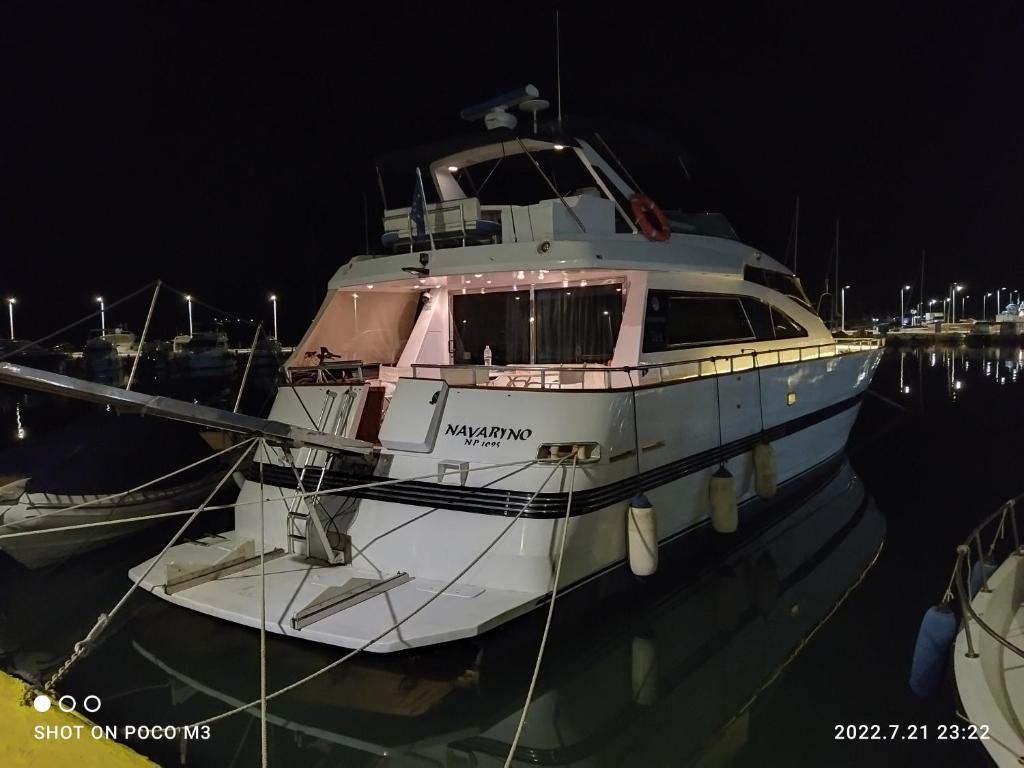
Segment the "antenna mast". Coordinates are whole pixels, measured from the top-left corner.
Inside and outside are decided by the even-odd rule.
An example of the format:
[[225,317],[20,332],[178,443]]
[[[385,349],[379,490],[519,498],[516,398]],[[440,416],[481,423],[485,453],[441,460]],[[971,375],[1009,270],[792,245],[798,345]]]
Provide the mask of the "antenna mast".
[[556,8],[555,16],[556,26],[556,90],[557,112],[557,119],[559,130],[562,128],[562,96],[560,68],[560,29],[559,12]]

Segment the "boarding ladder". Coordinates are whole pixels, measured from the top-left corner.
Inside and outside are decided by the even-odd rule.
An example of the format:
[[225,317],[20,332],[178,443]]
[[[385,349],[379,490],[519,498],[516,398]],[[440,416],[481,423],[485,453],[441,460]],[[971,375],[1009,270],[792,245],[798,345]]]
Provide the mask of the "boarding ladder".
[[[296,553],[296,542],[306,542],[305,553],[308,557],[324,561],[332,565],[343,565],[351,561],[351,544],[348,535],[339,533],[341,549],[336,549],[330,542],[320,513],[329,514],[321,506],[319,494],[328,468],[329,452],[310,447],[306,448],[305,460],[297,467],[288,450],[284,451],[285,460],[291,465],[296,475],[296,497],[289,503],[286,524],[289,555]],[[355,398],[353,390],[349,388],[343,392],[342,400],[335,413],[333,424],[329,434],[337,436],[347,423]],[[324,432],[338,394],[332,390],[327,390],[317,424],[318,431]],[[310,467],[315,470],[319,461],[319,476],[312,496],[306,496],[305,478]]]

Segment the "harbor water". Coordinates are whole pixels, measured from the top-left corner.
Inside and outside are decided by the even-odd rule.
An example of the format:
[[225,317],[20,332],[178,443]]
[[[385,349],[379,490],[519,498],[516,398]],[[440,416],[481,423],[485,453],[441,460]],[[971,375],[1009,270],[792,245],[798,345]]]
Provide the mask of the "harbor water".
[[[514,764],[594,766],[985,766],[989,760],[978,743],[937,739],[937,725],[957,723],[957,705],[949,680],[934,701],[917,700],[907,685],[916,631],[922,614],[942,597],[953,563],[955,546],[981,518],[1022,489],[1017,446],[1024,431],[1024,348],[921,347],[887,350],[851,438],[848,457],[812,484],[733,536],[721,536],[648,580],[578,590],[559,600],[538,684]],[[542,610],[477,639],[393,655],[363,654],[268,704],[270,764],[282,766],[501,766],[513,739],[543,629]],[[90,718],[101,725],[184,725],[204,720],[259,696],[259,634],[136,593],[94,649],[63,679],[60,689],[78,699],[94,694],[103,704]],[[0,556],[0,666],[34,682],[47,677],[128,587],[127,569],[158,552],[179,523],[172,521],[51,568],[31,572]],[[259,712],[247,712],[214,722],[186,737],[130,739],[128,745],[163,766],[247,766],[260,764]],[[5,456],[93,413],[94,407],[0,389],[0,448]],[[269,691],[288,685],[343,655],[342,650],[270,635],[267,650]],[[837,726],[928,724],[930,738],[894,742],[836,739]],[[198,519],[191,536],[217,531],[222,519]],[[213,401],[233,391],[227,382],[202,396]],[[257,413],[267,398],[253,395],[246,408]]]

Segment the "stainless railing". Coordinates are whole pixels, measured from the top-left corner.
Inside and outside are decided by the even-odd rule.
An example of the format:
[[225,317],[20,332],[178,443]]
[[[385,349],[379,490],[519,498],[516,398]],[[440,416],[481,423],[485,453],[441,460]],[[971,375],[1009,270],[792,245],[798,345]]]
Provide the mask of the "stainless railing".
[[[1007,557],[1020,557],[1024,555],[1020,540],[1016,508],[1023,495],[1008,501],[979,524],[958,547],[953,581],[962,616],[968,658],[975,658],[979,655],[975,649],[970,627],[972,621],[983,631],[1009,651],[1024,659],[1024,650],[1011,642],[982,619],[974,609],[968,580],[975,566],[980,570],[980,592],[990,593],[987,568],[995,565],[993,558],[998,544],[1005,539],[1008,524],[1013,548]],[[992,537],[987,553],[983,545],[982,538],[990,530]],[[972,548],[977,557],[977,562],[972,564]]]
[[882,346],[881,339],[852,339],[762,351],[746,349],[734,354],[712,356],[691,360],[644,364],[630,367],[563,365],[458,365],[412,364],[414,378],[442,379],[452,386],[505,388],[611,390],[655,386],[663,383],[722,375],[759,368],[876,350]]

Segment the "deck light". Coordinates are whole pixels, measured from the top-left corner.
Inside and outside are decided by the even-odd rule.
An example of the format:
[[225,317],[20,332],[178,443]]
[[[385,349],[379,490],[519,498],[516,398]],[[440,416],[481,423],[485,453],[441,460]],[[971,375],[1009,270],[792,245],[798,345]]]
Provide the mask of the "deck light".
[[553,146],[554,150],[559,151],[564,150],[565,146],[561,144],[554,144]]
[[453,173],[454,173],[458,171],[458,167],[454,165],[449,165],[447,168],[448,172]]

